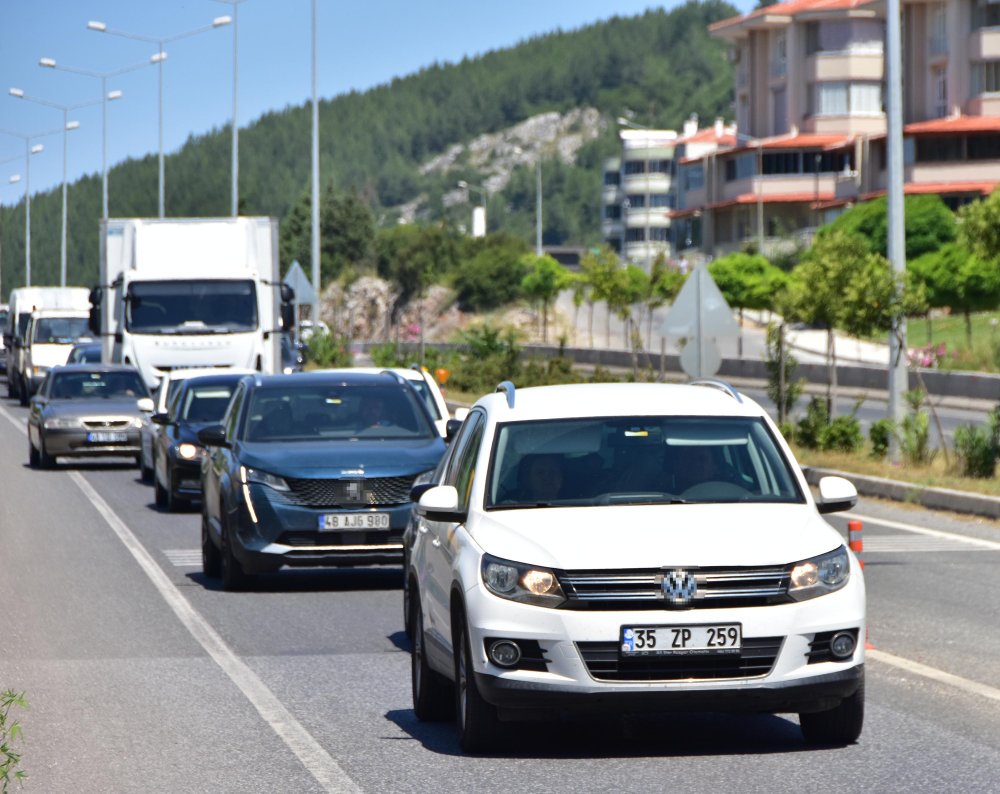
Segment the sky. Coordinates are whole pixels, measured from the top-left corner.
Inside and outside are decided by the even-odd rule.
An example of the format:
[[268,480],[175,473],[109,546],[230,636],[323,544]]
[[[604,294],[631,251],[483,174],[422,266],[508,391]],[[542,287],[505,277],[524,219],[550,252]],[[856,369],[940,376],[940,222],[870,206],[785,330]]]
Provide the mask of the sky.
[[[63,110],[9,95],[11,86],[21,89],[25,96],[66,107],[93,103],[67,112],[67,118],[81,126],[66,133],[66,172],[69,183],[86,174],[100,174],[102,158],[101,79],[39,66],[41,57],[54,59],[58,65],[106,74],[142,63],[141,68],[107,79],[107,91],[122,91],[122,98],[107,103],[107,165],[159,151],[159,66],[150,65],[149,58],[160,49],[158,43],[88,30],[88,21],[104,22],[108,29],[152,39],[169,38],[208,26],[209,30],[164,44],[167,59],[162,63],[164,151],[168,154],[180,148],[187,139],[227,125],[233,114],[233,33],[238,29],[237,116],[241,128],[268,112],[309,102],[311,95],[311,0],[240,0],[237,26],[211,27],[214,18],[234,13],[232,0],[0,0],[0,129],[24,135],[54,132],[32,141],[45,149],[31,158],[30,185],[32,194],[60,185],[63,177]],[[673,7],[680,1],[622,0],[366,0],[352,3],[316,0],[317,94],[323,99],[379,85],[434,63],[451,63],[557,30],[571,30],[615,16],[634,16],[650,8]],[[0,205],[19,202],[24,194],[25,142],[17,137],[0,132]],[[741,0],[736,7],[749,11],[754,0]],[[23,175],[19,185],[8,182],[13,174]]]

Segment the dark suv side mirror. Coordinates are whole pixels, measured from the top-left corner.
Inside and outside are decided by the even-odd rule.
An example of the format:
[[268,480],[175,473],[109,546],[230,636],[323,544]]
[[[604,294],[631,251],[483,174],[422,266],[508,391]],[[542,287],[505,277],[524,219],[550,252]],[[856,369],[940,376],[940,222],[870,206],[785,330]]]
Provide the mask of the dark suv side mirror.
[[231,446],[226,437],[225,428],[221,425],[214,425],[202,429],[198,431],[197,436],[200,443],[206,447],[225,447],[227,448]]

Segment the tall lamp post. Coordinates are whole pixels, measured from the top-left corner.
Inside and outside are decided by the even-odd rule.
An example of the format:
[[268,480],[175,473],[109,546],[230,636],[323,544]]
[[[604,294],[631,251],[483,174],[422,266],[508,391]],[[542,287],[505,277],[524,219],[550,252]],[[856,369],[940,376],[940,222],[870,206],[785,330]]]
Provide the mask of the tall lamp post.
[[66,286],[67,268],[67,164],[68,132],[80,127],[79,121],[68,121],[69,111],[98,104],[101,100],[97,100],[73,105],[63,105],[40,99],[27,95],[21,89],[11,87],[9,91],[10,95],[20,99],[60,110],[63,114],[63,165],[62,188],[62,209],[60,263],[60,286]]
[[233,82],[231,146],[231,213],[234,218],[238,215],[239,191],[239,146],[238,123],[238,17],[239,5],[247,0],[216,0],[216,2],[225,3],[232,6],[233,36]]
[[[23,156],[25,161],[25,200],[26,204],[25,223],[25,286],[31,286],[31,232],[30,209],[30,160],[32,155],[42,152],[44,148],[42,144],[31,145],[31,141],[36,138],[54,134],[56,130],[31,135],[27,135],[0,128],[2,133],[21,138],[25,144],[25,151]],[[20,181],[20,175],[15,175],[9,178],[10,183],[16,183]]]
[[164,47],[165,44],[230,24],[232,20],[229,16],[222,16],[214,19],[211,24],[167,37],[150,37],[110,28],[102,21],[89,21],[86,29],[108,34],[156,44],[159,50],[150,58],[150,62],[159,66],[159,72],[159,115],[158,198],[158,217],[165,218],[165,179],[163,129],[163,64],[167,57]]
[[318,328],[320,317],[320,237],[319,211],[320,193],[319,132],[319,117],[317,83],[317,0],[312,0],[311,5],[311,94],[312,116],[311,139],[311,272],[314,295],[314,302],[311,308],[311,318],[314,329]]
[[102,216],[105,220],[109,217],[108,198],[107,143],[107,103],[121,98],[124,94],[119,90],[107,91],[106,83],[108,78],[117,76],[149,66],[150,62],[143,62],[107,72],[100,72],[59,64],[52,58],[44,57],[39,60],[39,65],[46,68],[93,77],[101,79],[102,129]]

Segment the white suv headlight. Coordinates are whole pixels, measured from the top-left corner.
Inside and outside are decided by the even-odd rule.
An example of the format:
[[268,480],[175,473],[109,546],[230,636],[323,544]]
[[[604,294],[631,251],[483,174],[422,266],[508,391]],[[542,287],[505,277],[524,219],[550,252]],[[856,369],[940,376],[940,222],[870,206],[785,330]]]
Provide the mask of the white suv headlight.
[[528,604],[550,607],[556,607],[562,604],[566,599],[555,573],[551,569],[504,560],[485,554],[481,562],[481,575],[486,588],[492,593],[502,598]]
[[849,558],[846,548],[842,546],[834,551],[795,564],[791,572],[788,593],[791,598],[798,601],[810,599],[836,591],[845,586],[850,576]]

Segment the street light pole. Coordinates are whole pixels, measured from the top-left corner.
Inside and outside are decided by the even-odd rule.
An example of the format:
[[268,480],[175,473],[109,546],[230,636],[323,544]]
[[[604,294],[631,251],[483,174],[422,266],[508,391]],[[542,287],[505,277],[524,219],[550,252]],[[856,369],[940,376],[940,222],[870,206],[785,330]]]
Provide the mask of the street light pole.
[[[47,132],[27,135],[0,128],[0,132],[22,139],[25,144],[25,200],[26,204],[25,221],[25,286],[31,286],[31,231],[30,208],[30,163],[31,155],[41,153],[45,147],[41,144],[31,145],[32,139],[53,134],[59,130],[52,130]],[[10,183],[15,183],[21,180],[19,175],[15,175],[10,178]]]
[[311,258],[312,284],[314,292],[314,301],[310,311],[314,329],[318,329],[320,304],[320,261],[319,190],[320,186],[319,171],[319,119],[317,85],[317,9],[316,0],[311,1],[311,91],[312,95],[311,186]]
[[543,200],[542,191],[542,181],[541,158],[540,155],[536,165],[536,256],[541,256],[543,251],[542,240],[542,204]]
[[94,31],[155,44],[159,49],[150,59],[150,63],[157,64],[159,71],[158,83],[159,87],[158,109],[159,113],[159,141],[158,170],[159,177],[158,190],[158,217],[165,218],[165,182],[163,112],[164,99],[163,94],[163,63],[168,56],[164,49],[165,44],[230,24],[233,20],[228,16],[221,16],[214,19],[211,24],[167,37],[150,37],[119,30],[108,28],[105,22],[89,21],[86,29]]
[[107,78],[114,77],[148,66],[149,62],[143,62],[107,72],[100,72],[59,64],[52,58],[44,57],[39,60],[39,65],[46,68],[98,78],[101,82],[102,124],[102,218],[107,219],[109,215],[108,200],[107,140],[107,102],[119,99],[123,96],[121,90],[107,91]]
[[11,87],[9,91],[10,95],[20,99],[60,110],[63,115],[63,168],[62,191],[62,213],[60,259],[60,286],[66,286],[67,264],[67,173],[68,132],[80,127],[79,122],[67,120],[69,111],[98,104],[99,100],[67,106],[36,98],[25,94],[23,90]]
[[239,5],[246,0],[215,0],[232,6],[233,32],[233,101],[231,140],[231,213],[234,218],[238,215],[239,191],[239,145],[238,122],[238,13]]

